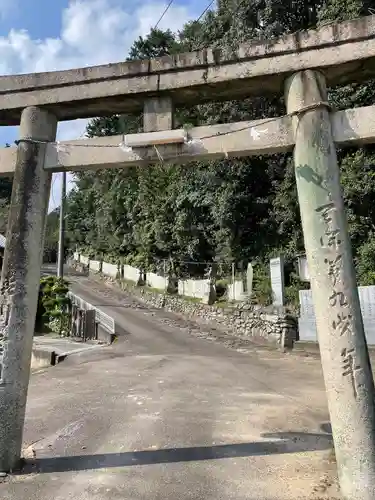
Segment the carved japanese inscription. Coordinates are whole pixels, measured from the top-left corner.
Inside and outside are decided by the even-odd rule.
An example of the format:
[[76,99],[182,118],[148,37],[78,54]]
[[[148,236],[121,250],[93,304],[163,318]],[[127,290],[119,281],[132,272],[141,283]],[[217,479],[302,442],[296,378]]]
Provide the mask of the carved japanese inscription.
[[343,254],[341,232],[338,222],[338,212],[333,201],[330,193],[328,192],[328,202],[318,207],[315,211],[319,216],[324,227],[324,232],[319,241],[321,247],[325,249],[326,256],[324,262],[331,289],[328,301],[329,306],[332,310],[331,328],[348,346],[341,349],[342,376],[349,381],[352,388],[354,397],[357,398],[359,389],[363,386],[362,379],[363,374],[361,367],[356,361],[356,353],[355,349],[351,344],[350,338],[353,334],[353,315],[348,298],[345,293],[345,285],[343,277],[343,265],[344,261]]
[[324,261],[327,267],[327,272],[331,283],[332,289],[329,298],[329,304],[331,308],[337,309],[334,314],[335,318],[331,324],[332,328],[341,335],[351,332],[351,325],[352,315],[350,310],[342,311],[349,308],[349,302],[343,290],[342,272],[343,258],[341,246],[342,240],[340,236],[340,229],[337,223],[337,210],[329,192],[328,194],[328,202],[325,204],[315,209],[325,226],[324,230],[324,234],[320,239],[320,245],[326,249],[328,254],[332,253],[332,257],[327,256]]
[[353,391],[354,397],[357,398],[359,389],[363,387],[364,385],[362,381],[363,372],[360,366],[356,364],[355,353],[354,347],[349,349],[345,348],[341,350],[342,366],[342,375],[348,378],[352,387]]

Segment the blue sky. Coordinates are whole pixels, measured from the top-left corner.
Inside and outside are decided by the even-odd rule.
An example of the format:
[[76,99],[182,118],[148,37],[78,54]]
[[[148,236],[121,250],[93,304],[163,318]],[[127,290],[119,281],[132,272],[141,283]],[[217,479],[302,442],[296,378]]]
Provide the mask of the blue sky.
[[[163,0],[0,0],[0,74],[13,74],[40,71],[49,71],[116,62],[125,58],[132,43],[140,35],[145,36],[161,15],[168,2]],[[210,0],[175,0],[159,26],[177,32],[186,21],[197,18],[208,4]],[[84,134],[86,123],[83,119],[59,125],[58,140],[78,138]],[[17,127],[0,127],[0,146],[13,142],[17,137]],[[50,209],[59,205],[60,177],[55,174],[51,196]]]

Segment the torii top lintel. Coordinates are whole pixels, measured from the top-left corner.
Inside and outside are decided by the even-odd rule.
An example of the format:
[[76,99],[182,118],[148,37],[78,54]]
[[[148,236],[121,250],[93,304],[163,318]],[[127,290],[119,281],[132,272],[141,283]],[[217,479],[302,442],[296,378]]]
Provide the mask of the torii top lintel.
[[210,48],[199,51],[149,60],[126,62],[54,72],[37,73],[0,77],[0,125],[18,125],[23,108],[30,106],[39,106],[47,108],[56,114],[59,120],[75,119],[141,110],[146,99],[160,95],[170,95],[176,104],[190,104],[218,100],[227,100],[262,94],[282,92],[284,79],[292,73],[306,69],[321,69],[326,76],[328,85],[333,85],[363,80],[375,76],[375,16],[368,16],[344,23],[327,25],[318,30],[302,31],[275,40],[242,44],[234,54],[231,50]]

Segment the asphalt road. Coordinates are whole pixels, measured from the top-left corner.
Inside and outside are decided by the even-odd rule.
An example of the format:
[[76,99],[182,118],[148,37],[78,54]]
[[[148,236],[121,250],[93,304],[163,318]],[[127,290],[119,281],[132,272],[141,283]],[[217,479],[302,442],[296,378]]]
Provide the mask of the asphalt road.
[[210,339],[210,331],[196,328],[176,317],[142,306],[129,297],[87,278],[71,277],[73,291],[112,314],[123,330],[123,334],[113,346],[74,356],[58,366],[33,375],[30,386],[24,439],[27,462],[23,471],[6,479],[0,486],[0,497],[4,500],[117,500],[248,500],[282,500],[335,498],[335,484],[331,486],[334,467],[328,460],[331,448],[331,437],[326,431],[328,418],[319,361],[257,349],[238,352]]

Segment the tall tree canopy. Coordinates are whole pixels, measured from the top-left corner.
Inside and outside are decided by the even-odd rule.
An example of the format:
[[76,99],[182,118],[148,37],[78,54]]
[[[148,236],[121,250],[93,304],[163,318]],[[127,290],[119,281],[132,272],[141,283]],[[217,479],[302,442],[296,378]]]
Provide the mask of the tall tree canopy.
[[[183,261],[219,261],[227,267],[233,262],[267,258],[272,254],[282,250],[289,258],[304,250],[293,167],[290,154],[199,162],[183,166],[167,165],[78,173],[76,187],[69,196],[67,220],[71,244],[110,258],[124,257],[130,263],[152,266],[160,259],[173,258],[176,263]],[[240,43],[254,39],[267,39],[328,23],[370,14],[375,7],[375,1],[355,0],[333,0],[322,2],[296,0],[218,0],[217,9],[206,14],[201,20],[187,23],[178,34],[153,29],[147,37],[135,40],[127,59],[141,59],[192,50],[210,45],[236,48]],[[371,246],[375,225],[374,146],[364,148],[339,151],[343,187],[355,255],[358,259],[358,270],[361,281],[371,281],[371,256],[375,257],[375,245]],[[282,95],[200,105],[188,109],[176,109],[176,126],[221,123],[282,115],[285,111]],[[122,115],[93,119],[86,130],[89,137],[131,133],[142,130],[141,115]],[[375,83],[371,81],[364,84],[331,89],[329,94],[332,104],[338,108],[360,106],[374,103]]]

